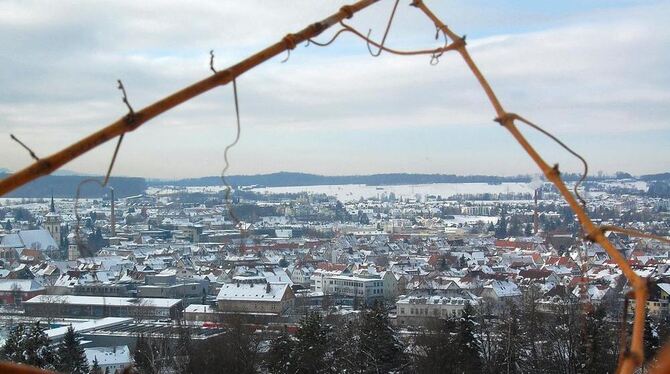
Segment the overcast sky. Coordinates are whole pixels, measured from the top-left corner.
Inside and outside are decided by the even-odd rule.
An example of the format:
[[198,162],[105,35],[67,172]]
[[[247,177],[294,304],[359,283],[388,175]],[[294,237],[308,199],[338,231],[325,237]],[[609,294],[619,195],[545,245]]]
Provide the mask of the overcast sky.
[[[214,48],[217,68],[223,68],[336,11],[345,1],[58,1],[0,0],[0,166],[16,171],[30,164],[30,156],[8,137],[11,132],[31,146],[38,155],[45,157],[126,114],[115,80],[122,78],[132,105],[139,109],[210,74],[208,51]],[[505,130],[492,121],[495,114],[457,53],[445,54],[437,66],[430,66],[428,56],[406,57],[384,54],[375,59],[368,54],[365,43],[346,33],[328,48],[298,46],[285,64],[281,55],[238,78],[242,131],[240,145],[232,150],[230,174],[251,174],[281,171],[298,171],[332,175],[401,172],[510,175],[536,172],[534,165]],[[470,51],[508,110],[519,113],[552,131],[585,156],[594,172],[623,170],[638,174],[670,171],[670,27],[670,6],[667,1],[433,1],[426,2],[458,34],[467,34]],[[223,86],[170,111],[125,137],[113,175],[171,178],[217,175],[223,166],[223,148],[234,136],[234,109],[231,86]],[[422,49],[437,47],[432,24],[406,0],[402,0],[386,45],[399,49]],[[379,39],[393,2],[384,0],[356,15],[351,24]],[[110,142],[63,167],[75,171],[100,174],[106,170],[115,142]],[[563,171],[577,172],[579,163],[529,129],[523,129],[551,163],[559,162]],[[328,31],[318,39],[326,40],[334,31]]]

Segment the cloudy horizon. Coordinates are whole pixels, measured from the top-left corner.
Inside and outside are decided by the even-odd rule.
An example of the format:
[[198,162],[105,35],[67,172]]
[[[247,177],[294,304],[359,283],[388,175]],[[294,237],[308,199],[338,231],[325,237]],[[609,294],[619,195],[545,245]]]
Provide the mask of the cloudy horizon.
[[[372,58],[361,40],[345,34],[328,48],[298,46],[285,64],[281,55],[238,78],[242,133],[239,145],[230,152],[230,174],[249,175],[287,170],[325,175],[353,175],[402,172],[415,173],[512,175],[537,173],[536,167],[505,130],[492,121],[495,113],[457,53],[445,54],[437,66],[429,66],[430,56],[403,57],[386,54]],[[30,164],[30,156],[8,137],[12,132],[41,156],[46,156],[111,123],[126,113],[115,82],[122,79],[135,110],[209,75],[209,50],[214,49],[219,70],[336,11],[345,1],[300,1],[285,2],[175,1],[151,2],[63,2],[0,1],[0,39],[3,43],[0,100],[0,168],[18,170]],[[616,1],[605,4],[595,0],[560,2],[426,2],[458,34],[467,34],[470,52],[508,110],[524,115],[560,137],[588,160],[592,173],[626,171],[637,175],[669,171],[665,162],[670,154],[670,75],[667,70],[670,62],[670,31],[665,26],[670,6],[662,1]],[[223,86],[192,100],[151,121],[125,137],[113,174],[168,179],[218,175],[223,166],[223,148],[234,138],[234,106],[230,86]],[[418,11],[402,1],[387,44],[397,50],[436,48],[433,25]],[[551,164],[558,162],[564,172],[578,172],[580,163],[534,131],[520,127]],[[103,174],[116,143],[112,141],[63,167],[80,173]],[[357,14],[350,23],[365,33],[369,27],[378,40],[393,2],[383,1]],[[334,33],[335,27],[317,39],[326,40]]]

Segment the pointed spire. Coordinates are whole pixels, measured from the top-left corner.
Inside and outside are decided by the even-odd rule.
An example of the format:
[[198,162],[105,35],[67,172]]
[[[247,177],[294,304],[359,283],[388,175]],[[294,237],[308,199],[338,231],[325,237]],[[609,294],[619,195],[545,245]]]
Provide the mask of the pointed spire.
[[51,200],[50,211],[51,213],[55,213],[55,207],[53,194],[53,190],[52,189]]

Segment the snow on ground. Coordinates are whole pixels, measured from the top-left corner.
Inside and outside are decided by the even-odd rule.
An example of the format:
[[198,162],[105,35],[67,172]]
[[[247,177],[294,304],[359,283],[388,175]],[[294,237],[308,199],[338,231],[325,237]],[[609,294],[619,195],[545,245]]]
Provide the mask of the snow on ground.
[[460,194],[503,193],[533,193],[532,185],[525,183],[504,183],[497,185],[493,185],[485,183],[436,183],[434,184],[406,185],[374,186],[368,185],[332,185],[254,188],[252,191],[262,193],[297,193],[302,192],[321,193],[336,197],[343,202],[359,200],[362,196],[364,198],[379,197],[385,194],[395,193],[396,198],[416,198],[417,195],[424,196],[429,195],[440,196],[444,198],[455,195]]

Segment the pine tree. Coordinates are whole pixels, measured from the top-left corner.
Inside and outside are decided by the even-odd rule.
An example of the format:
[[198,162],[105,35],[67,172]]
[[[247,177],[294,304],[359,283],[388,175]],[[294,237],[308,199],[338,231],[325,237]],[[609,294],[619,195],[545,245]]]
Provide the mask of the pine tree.
[[49,339],[39,321],[30,327],[24,347],[23,355],[25,359],[23,362],[27,364],[41,368],[50,369],[54,367],[55,360],[55,356],[50,344]]
[[390,324],[386,310],[380,302],[375,302],[372,308],[363,311],[360,317],[358,338],[359,344],[359,350],[357,361],[360,366],[360,372],[365,373],[384,373],[397,371],[405,365],[406,359],[403,352],[404,348],[397,338]]
[[355,373],[360,369],[357,360],[357,356],[359,352],[358,325],[357,321],[347,320],[347,317],[338,317],[330,316],[336,321],[331,324],[339,327],[332,335],[332,351],[330,354],[332,372],[339,373]]
[[500,218],[497,223],[494,236],[499,239],[502,239],[507,237],[507,225],[506,212],[504,208],[503,209]]
[[463,372],[470,373],[481,372],[481,353],[480,344],[475,334],[475,327],[476,323],[474,319],[474,308],[467,302],[458,323],[458,328],[454,343],[458,352],[456,357],[457,365]]
[[294,350],[294,359],[296,367],[296,373],[314,373],[321,372],[326,366],[325,357],[328,350],[329,332],[329,327],[323,323],[321,316],[317,313],[310,313],[301,320],[299,329],[296,335],[297,343]]
[[661,344],[659,337],[658,325],[648,314],[645,318],[644,333],[644,347],[645,361],[649,361],[654,359],[655,355]]
[[510,236],[514,236],[514,237],[523,235],[522,234],[522,229],[520,219],[518,216],[515,215],[511,217],[508,232],[507,234]]
[[454,359],[458,354],[453,335],[457,329],[457,324],[454,318],[439,322],[439,326],[427,329],[425,333],[417,337],[415,343],[416,356],[415,359],[415,370],[419,373],[443,373],[448,374],[461,372],[458,367],[454,365]]
[[532,236],[533,234],[533,225],[529,224],[531,223],[526,223],[525,227],[524,228],[524,235],[528,237]]
[[94,358],[92,365],[89,372],[91,374],[103,374],[102,370],[99,365],[99,363],[96,356],[96,358]]
[[24,324],[18,324],[11,330],[2,348],[2,359],[15,362],[24,362],[23,354],[25,342],[26,334],[26,330]]
[[295,348],[296,343],[290,335],[284,332],[277,338],[272,341],[270,346],[266,363],[266,367],[270,373],[281,374],[293,373],[297,370],[294,369],[293,351]]
[[58,359],[56,366],[57,370],[68,373],[77,374],[84,374],[88,372],[88,365],[84,351],[78,341],[78,335],[70,325],[59,346],[56,354]]

